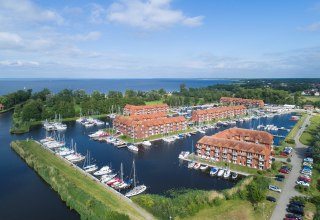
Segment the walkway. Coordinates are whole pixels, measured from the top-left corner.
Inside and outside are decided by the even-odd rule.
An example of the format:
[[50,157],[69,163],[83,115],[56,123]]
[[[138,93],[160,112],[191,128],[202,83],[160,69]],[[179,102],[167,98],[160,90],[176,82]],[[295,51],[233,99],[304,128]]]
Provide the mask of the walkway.
[[295,139],[296,147],[293,149],[291,161],[292,166],[292,170],[288,176],[286,180],[285,184],[283,188],[279,199],[271,217],[271,220],[278,220],[284,218],[286,213],[287,204],[288,204],[291,197],[296,196],[301,194],[295,190],[296,181],[298,178],[300,174],[301,165],[304,158],[305,153],[306,149],[308,146],[303,145],[299,140],[300,137],[306,127],[306,124],[309,124],[310,115],[305,120],[303,124],[301,129],[296,133]]

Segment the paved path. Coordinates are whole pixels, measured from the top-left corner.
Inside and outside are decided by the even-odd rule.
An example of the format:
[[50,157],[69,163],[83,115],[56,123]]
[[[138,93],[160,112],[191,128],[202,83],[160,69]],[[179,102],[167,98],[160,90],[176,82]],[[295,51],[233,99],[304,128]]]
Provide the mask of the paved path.
[[294,188],[296,184],[295,183],[299,176],[302,163],[305,153],[307,146],[303,145],[299,140],[300,137],[306,127],[306,124],[309,124],[310,115],[309,117],[308,115],[304,122],[301,129],[300,128],[295,137],[295,139],[296,146],[293,150],[291,161],[292,166],[292,170],[286,179],[286,181],[281,193],[280,198],[279,198],[276,206],[270,219],[273,220],[277,220],[282,219],[285,217],[287,205],[289,203],[289,199],[293,196],[299,195],[301,194],[294,189]]

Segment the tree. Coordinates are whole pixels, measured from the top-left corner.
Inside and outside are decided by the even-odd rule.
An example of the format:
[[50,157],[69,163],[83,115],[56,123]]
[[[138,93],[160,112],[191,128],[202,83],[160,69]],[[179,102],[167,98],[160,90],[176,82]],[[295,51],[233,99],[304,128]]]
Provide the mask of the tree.
[[40,101],[36,100],[30,100],[24,105],[22,109],[22,113],[21,116],[23,121],[37,120],[41,120],[42,112],[42,104]]
[[266,194],[266,190],[261,189],[256,183],[252,183],[247,186],[247,192],[248,199],[251,203],[255,204],[262,201],[265,198]]

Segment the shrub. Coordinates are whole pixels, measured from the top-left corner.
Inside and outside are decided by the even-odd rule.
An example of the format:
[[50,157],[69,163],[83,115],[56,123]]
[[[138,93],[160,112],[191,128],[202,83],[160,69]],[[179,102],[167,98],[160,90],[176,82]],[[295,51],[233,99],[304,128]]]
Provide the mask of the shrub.
[[286,160],[289,164],[291,162],[291,158],[287,158]]

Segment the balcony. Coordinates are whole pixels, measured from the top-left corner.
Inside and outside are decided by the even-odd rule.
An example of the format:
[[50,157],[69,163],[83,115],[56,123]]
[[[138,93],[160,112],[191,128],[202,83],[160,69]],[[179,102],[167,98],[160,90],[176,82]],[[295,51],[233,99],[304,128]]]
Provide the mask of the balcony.
[[199,153],[203,152],[201,150],[197,150],[197,153],[201,154]]
[[237,160],[237,157],[233,157],[232,160]]
[[210,147],[208,147],[207,146],[206,151],[210,151]]
[[233,157],[234,156],[238,156],[237,152],[232,152]]
[[227,153],[227,150],[223,150],[223,153]]
[[220,156],[219,153],[216,153],[215,156],[218,157]]
[[264,157],[259,157],[259,161],[264,161]]
[[252,159],[252,155],[247,155],[247,158]]
[[222,158],[226,159],[227,157],[227,155],[223,155]]
[[252,164],[252,160],[247,160],[248,165],[249,164]]
[[219,150],[217,149],[214,151],[217,153],[219,153]]
[[211,152],[206,152],[206,156],[207,154],[209,157],[210,153]]

